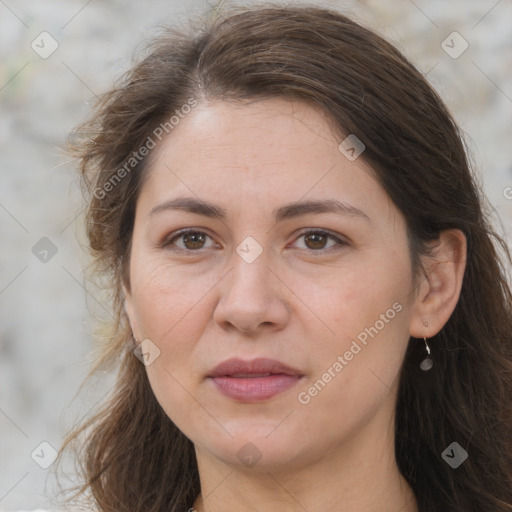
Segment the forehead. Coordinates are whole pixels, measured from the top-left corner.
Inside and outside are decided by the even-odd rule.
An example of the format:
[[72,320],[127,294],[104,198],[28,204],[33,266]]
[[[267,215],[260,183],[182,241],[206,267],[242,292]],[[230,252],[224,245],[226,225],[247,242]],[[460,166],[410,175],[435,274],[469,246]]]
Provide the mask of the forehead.
[[222,203],[228,211],[231,206],[244,209],[259,208],[272,204],[274,210],[277,203],[293,202],[302,199],[334,198],[352,203],[357,208],[357,203],[365,205],[376,212],[390,206],[388,196],[375,179],[369,166],[361,158],[351,161],[337,148],[343,138],[334,132],[328,118],[321,109],[305,103],[274,98],[242,103],[218,102],[201,103],[182,119],[155,149],[141,196],[148,208],[154,203],[185,195]]
[[311,149],[307,152],[312,155],[322,139],[325,144],[337,146],[337,137],[332,132],[326,116],[321,109],[306,103],[277,98],[238,102],[215,101],[199,104],[180,120],[162,141],[157,150],[157,159],[171,153],[176,163],[191,157],[190,150],[195,149],[194,158],[216,157],[217,153],[235,162],[241,157],[250,156],[261,163],[267,157],[275,160],[290,157],[299,152],[305,145]]

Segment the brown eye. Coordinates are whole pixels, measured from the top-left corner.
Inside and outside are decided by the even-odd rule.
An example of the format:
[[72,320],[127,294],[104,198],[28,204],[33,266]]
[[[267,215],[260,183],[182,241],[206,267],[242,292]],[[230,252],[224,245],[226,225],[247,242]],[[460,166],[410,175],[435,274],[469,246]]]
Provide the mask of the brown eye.
[[320,233],[311,233],[313,234],[308,234],[304,236],[305,241],[308,248],[315,249],[324,249],[327,242],[328,237],[324,234]]
[[[298,239],[304,239],[304,244],[306,249],[310,249],[314,252],[327,252],[332,249],[335,250],[340,248],[340,247],[348,245],[348,243],[336,236],[328,232],[320,230],[310,230],[300,234]],[[330,239],[336,242],[327,247],[326,245]]]
[[[198,251],[204,248],[207,239],[212,237],[203,232],[195,230],[187,230],[180,233],[167,240],[161,246],[178,251]],[[180,244],[174,242],[176,241],[181,241],[183,242]]]
[[182,235],[184,244],[187,249],[200,249],[205,242],[205,238],[204,233],[196,232],[186,233],[186,234]]

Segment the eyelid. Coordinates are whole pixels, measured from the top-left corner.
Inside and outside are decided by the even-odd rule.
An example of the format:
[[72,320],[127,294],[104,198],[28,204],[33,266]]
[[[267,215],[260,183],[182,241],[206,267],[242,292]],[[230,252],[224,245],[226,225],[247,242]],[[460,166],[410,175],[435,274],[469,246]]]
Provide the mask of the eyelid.
[[[199,233],[204,234],[208,237],[213,240],[213,237],[203,228],[184,228],[174,232],[164,238],[161,243],[157,244],[161,248],[168,248],[172,244],[173,240],[178,239],[183,236],[190,233]],[[169,249],[176,252],[201,253],[204,249],[191,250],[178,248]]]
[[[312,253],[325,254],[344,246],[349,245],[349,242],[341,235],[335,234],[332,232],[323,228],[313,228],[304,228],[295,235],[294,241],[308,234],[320,234],[324,235],[328,238],[335,240],[337,243],[336,245],[326,249],[320,249],[316,250],[312,249],[301,249]],[[171,245],[173,241],[189,233],[197,233],[204,234],[208,237],[213,240],[213,237],[203,228],[183,228],[165,237],[159,245],[160,248],[167,248]],[[179,248],[169,249],[175,252],[200,253],[207,249],[203,248],[195,250],[183,249]]]
[[350,245],[347,239],[341,235],[336,234],[327,229],[321,228],[305,228],[295,235],[295,240],[296,240],[307,234],[313,233],[316,234],[320,233],[326,236],[327,238],[334,239],[337,243],[336,245],[326,249],[313,250],[311,249],[304,249],[311,253],[324,254],[331,252],[333,250],[339,249],[340,247]]

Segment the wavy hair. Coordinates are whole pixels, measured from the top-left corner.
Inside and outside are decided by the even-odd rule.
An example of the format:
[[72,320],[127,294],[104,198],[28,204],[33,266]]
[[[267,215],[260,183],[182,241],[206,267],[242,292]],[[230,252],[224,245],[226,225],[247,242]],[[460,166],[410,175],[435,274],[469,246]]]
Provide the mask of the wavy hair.
[[[131,241],[137,197],[147,171],[150,155],[130,160],[168,119],[192,99],[235,101],[266,98],[298,99],[321,107],[341,137],[352,132],[367,146],[362,156],[372,167],[378,180],[405,218],[414,278],[422,272],[419,255],[427,253],[427,243],[436,240],[443,229],[459,228],[467,238],[467,261],[459,301],[444,328],[430,340],[436,364],[427,377],[416,370],[425,349],[411,337],[401,369],[396,411],[395,451],[398,468],[413,489],[420,512],[512,512],[512,299],[505,263],[512,263],[506,241],[490,226],[490,208],[471,166],[463,136],[442,100],[416,68],[387,40],[337,11],[321,7],[266,4],[249,7],[233,6],[191,21],[183,27],[164,27],[115,87],[100,98],[90,118],[74,131],[83,139],[71,138],[70,152],[78,158],[82,180],[88,194],[87,233],[97,275],[108,277],[115,320],[95,369],[103,365],[118,370],[116,384],[107,401],[67,435],[58,457],[71,448],[79,467],[80,484],[75,487],[72,501],[84,496],[101,512],[172,512],[188,510],[201,490],[193,443],[167,417],[150,388],[145,368],[132,353],[131,333],[123,308],[122,283],[127,284]],[[470,454],[461,466],[453,470],[440,455],[454,441]]]

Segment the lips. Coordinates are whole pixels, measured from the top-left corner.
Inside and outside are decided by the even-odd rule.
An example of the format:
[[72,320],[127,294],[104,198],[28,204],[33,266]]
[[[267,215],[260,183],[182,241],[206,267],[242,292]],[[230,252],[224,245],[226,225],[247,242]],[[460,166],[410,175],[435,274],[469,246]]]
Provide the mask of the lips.
[[293,376],[302,376],[300,371],[281,362],[273,359],[263,358],[254,359],[249,361],[245,361],[237,358],[233,358],[225,361],[218,365],[209,375],[209,377],[223,377],[221,376],[256,378],[264,376],[279,374]]
[[221,363],[211,371],[208,377],[215,385],[216,389],[228,397],[243,402],[253,402],[265,400],[294,386],[303,376],[302,372],[277,360],[265,358],[260,358],[249,361],[233,358]]

